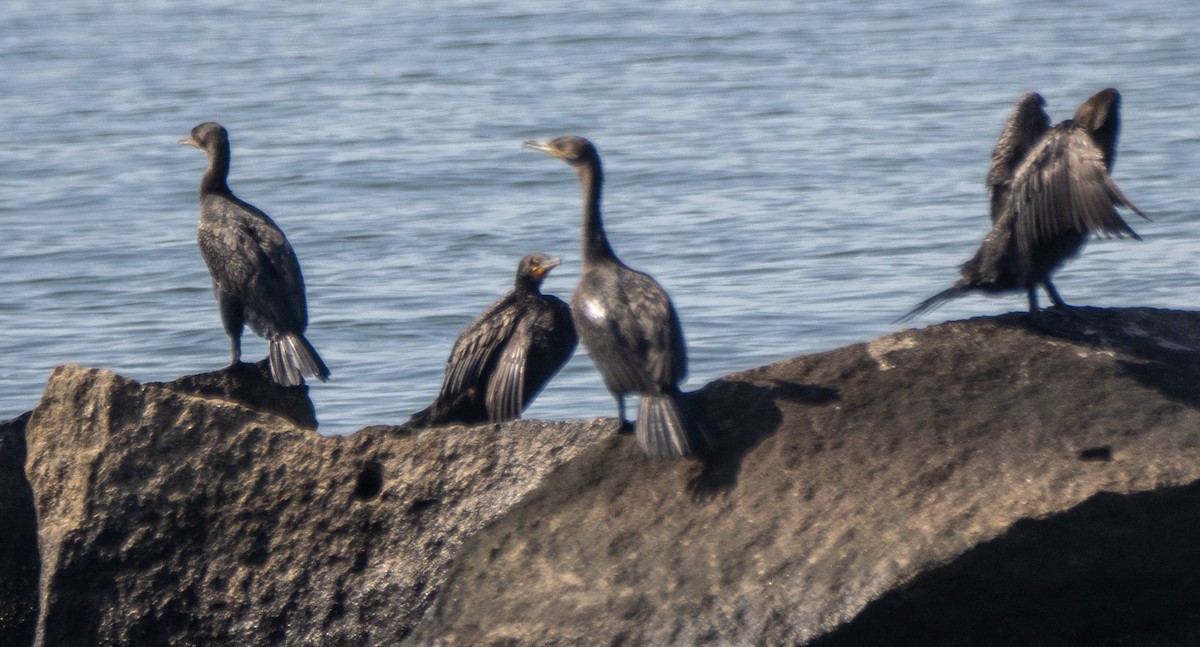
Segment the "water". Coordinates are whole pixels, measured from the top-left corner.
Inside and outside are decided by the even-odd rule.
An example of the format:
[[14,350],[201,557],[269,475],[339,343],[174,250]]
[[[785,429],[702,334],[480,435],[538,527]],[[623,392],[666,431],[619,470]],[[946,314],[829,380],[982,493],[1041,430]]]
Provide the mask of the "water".
[[[53,366],[69,362],[105,367],[146,382],[220,368],[229,350],[193,238],[203,154],[176,144],[200,121],[219,120],[232,132],[234,192],[273,215],[297,249],[308,285],[311,339],[333,370],[334,380],[311,388],[324,433],[347,433],[368,424],[399,423],[433,398],[453,338],[475,315],[510,287],[518,258],[534,250],[564,257],[544,289],[566,297],[579,275],[579,191],[573,173],[558,160],[519,147],[522,140],[577,132],[595,140],[607,165],[605,212],[613,246],[628,264],[654,274],[672,295],[686,327],[693,388],[730,372],[869,339],[898,328],[888,322],[950,282],[988,228],[983,182],[992,145],[1013,102],[1026,90],[1042,91],[1057,122],[1097,89],[1115,85],[1125,96],[1116,180],[1154,222],[1130,221],[1146,241],[1096,241],[1055,280],[1067,300],[1078,304],[1191,308],[1197,303],[1200,184],[1200,44],[1200,4],[1158,0],[1137,3],[939,2],[544,3],[540,2],[357,3],[7,2],[0,30],[0,420],[33,408]],[[615,407],[582,351],[526,414],[550,418],[612,415]],[[1022,309],[1023,296],[963,298],[917,323]],[[248,335],[244,355],[260,359],[266,344]]]

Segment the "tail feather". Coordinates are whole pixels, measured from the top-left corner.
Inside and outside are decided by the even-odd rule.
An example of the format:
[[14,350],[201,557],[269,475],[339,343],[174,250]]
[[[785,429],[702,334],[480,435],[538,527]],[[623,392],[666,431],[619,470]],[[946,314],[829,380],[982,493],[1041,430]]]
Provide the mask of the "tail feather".
[[902,323],[907,322],[921,315],[931,311],[942,305],[946,302],[961,296],[970,290],[970,286],[962,283],[956,283],[955,285],[923,301],[907,313],[896,319],[891,323]]
[[269,362],[273,380],[284,386],[295,386],[303,384],[303,377],[315,377],[324,382],[331,375],[329,370],[314,348],[303,335],[292,333],[269,341]]
[[701,420],[689,410],[683,394],[677,391],[658,394],[642,394],[640,402],[639,413],[635,426],[635,436],[640,447],[650,457],[667,459],[697,457],[712,448]]

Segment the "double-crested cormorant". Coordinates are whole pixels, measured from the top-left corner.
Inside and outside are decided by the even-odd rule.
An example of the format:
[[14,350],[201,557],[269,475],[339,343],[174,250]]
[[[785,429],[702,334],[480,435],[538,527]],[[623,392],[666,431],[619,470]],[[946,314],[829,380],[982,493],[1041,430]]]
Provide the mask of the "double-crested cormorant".
[[240,363],[242,329],[245,323],[269,342],[269,362],[272,379],[285,386],[301,385],[305,376],[326,380],[330,376],[329,370],[304,335],[308,320],[304,282],[296,255],[280,228],[262,211],[236,197],[226,183],[231,159],[227,129],[217,123],[209,122],[196,126],[180,144],[193,146],[207,153],[209,163],[200,183],[201,212],[197,235],[198,246],[209,270],[224,327],[231,340],[232,365]]
[[608,241],[601,221],[600,204],[603,176],[600,158],[592,142],[579,136],[563,136],[547,142],[525,141],[524,146],[546,152],[573,166],[583,190],[583,263],[581,279],[570,301],[577,331],[617,403],[621,426],[626,427],[624,396],[635,393],[641,395],[635,435],[644,453],[657,458],[693,457],[710,448],[700,421],[694,416],[678,386],[687,374],[686,350],[679,318],[666,291],[649,275],[629,268],[617,258]]
[[554,296],[540,294],[540,285],[548,273],[560,264],[559,259],[536,253],[524,257],[519,264],[513,289],[478,316],[459,336],[446,363],[445,376],[439,395],[431,405],[411,418],[410,424],[422,427],[453,423],[498,422],[520,418],[525,408],[571,357],[577,344],[577,337],[568,305]]
[[970,291],[996,293],[1023,289],[1027,292],[1031,316],[1039,312],[1036,289],[1041,284],[1056,307],[1067,307],[1049,278],[1058,265],[1079,252],[1090,234],[1140,239],[1115,209],[1124,206],[1145,217],[1120,190],[1109,174],[1114,161],[1119,128],[1120,93],[1111,87],[1095,94],[1079,107],[1072,118],[1052,127],[1042,108],[1044,101],[1036,92],[1024,95],[1015,107],[997,143],[987,181],[991,202],[992,231],[986,236],[974,257],[960,267],[960,279],[951,287],[921,303],[897,321],[906,321]]

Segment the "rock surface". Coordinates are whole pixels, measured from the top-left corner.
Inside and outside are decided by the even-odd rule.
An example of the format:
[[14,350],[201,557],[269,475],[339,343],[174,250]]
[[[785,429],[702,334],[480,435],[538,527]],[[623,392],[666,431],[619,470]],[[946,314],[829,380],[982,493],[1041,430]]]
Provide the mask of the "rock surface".
[[[18,532],[0,535],[0,644],[27,645],[37,619],[37,645],[505,645],[530,644],[681,645],[1200,644],[1200,373],[1200,314],[1165,311],[1077,309],[1046,314],[1035,329],[1019,315],[949,323],[780,363],[717,380],[694,396],[722,443],[708,462],[654,462],[641,457],[630,436],[612,435],[613,420],[515,423],[419,431],[375,426],[344,437],[318,436],[308,401],[272,396],[259,368],[248,366],[146,386],[104,371],[62,366],[30,418],[0,424],[0,510]],[[32,549],[34,505],[42,569]]]
[[221,397],[200,397],[166,385],[142,385],[105,371],[70,366],[57,368],[27,425],[27,473],[37,507],[42,565],[37,645],[391,645],[407,634],[428,605],[463,540],[520,499],[548,471],[614,429],[611,421],[564,423],[521,421],[503,427],[443,428],[414,434],[387,427],[368,428],[345,437],[324,437],[273,414],[256,411]]
[[318,425],[314,407],[308,396],[308,385],[288,387],[280,385],[270,379],[269,361],[265,359],[255,363],[239,363],[214,372],[185,376],[167,383],[148,382],[146,386],[159,387],[212,399],[221,399],[236,403],[255,410],[278,415],[298,427],[306,429],[317,429]]
[[0,531],[0,646],[31,645],[36,624],[39,559],[37,549],[37,529],[32,490],[23,470],[26,457],[25,430],[30,413],[26,413],[14,419],[0,422],[0,519],[4,528]]
[[585,644],[610,645],[840,645],[1049,644],[1194,645],[1200,637],[1200,483],[1200,315],[1168,311],[1074,309],[1071,314],[1049,312],[1034,330],[1021,315],[949,323],[777,364],[726,378],[699,391],[697,399],[727,443],[721,457],[706,465],[644,461],[628,438],[614,438],[588,450],[465,546],[444,588],[409,643],[463,645]]

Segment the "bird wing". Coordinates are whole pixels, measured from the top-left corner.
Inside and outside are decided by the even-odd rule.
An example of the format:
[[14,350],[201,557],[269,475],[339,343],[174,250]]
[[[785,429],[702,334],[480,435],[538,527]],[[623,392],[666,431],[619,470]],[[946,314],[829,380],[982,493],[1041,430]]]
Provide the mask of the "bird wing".
[[667,292],[651,276],[621,265],[617,279],[611,287],[612,303],[607,307],[608,331],[615,351],[611,355],[616,381],[631,391],[641,391],[653,387],[673,387],[686,376],[687,365],[686,352],[680,321]]
[[1049,116],[1044,111],[1044,100],[1038,93],[1026,93],[1015,105],[997,141],[992,154],[991,164],[987,178],[987,186],[991,202],[991,218],[994,223],[998,218],[1008,193],[1015,170],[1027,155],[1037,144],[1050,128]]
[[510,293],[480,314],[458,337],[447,361],[441,397],[447,398],[479,384],[486,370],[511,336],[519,315],[519,310],[516,306],[514,293]]
[[524,390],[527,364],[531,341],[533,318],[524,316],[515,326],[497,361],[490,378],[486,395],[486,405],[491,422],[519,419],[524,408],[525,398]]
[[213,221],[201,223],[197,236],[198,245],[215,282],[221,290],[242,300],[253,312],[285,332],[303,331],[307,324],[307,311],[303,279],[297,257],[283,233],[265,214],[248,204],[238,201],[218,204]]
[[1115,211],[1115,205],[1127,206],[1141,214],[1118,189],[1107,171],[1103,152],[1087,133],[1070,122],[1063,122],[1049,133],[1018,168],[1012,182],[1011,195],[1006,208],[1013,210],[1014,235],[1020,257],[1030,259],[1036,247],[1068,232],[1100,234],[1141,239]]
[[574,352],[578,339],[569,306],[553,295],[539,295],[526,301],[522,313],[493,368],[487,389],[486,404],[490,419],[494,422],[519,418],[527,405],[568,361]]

